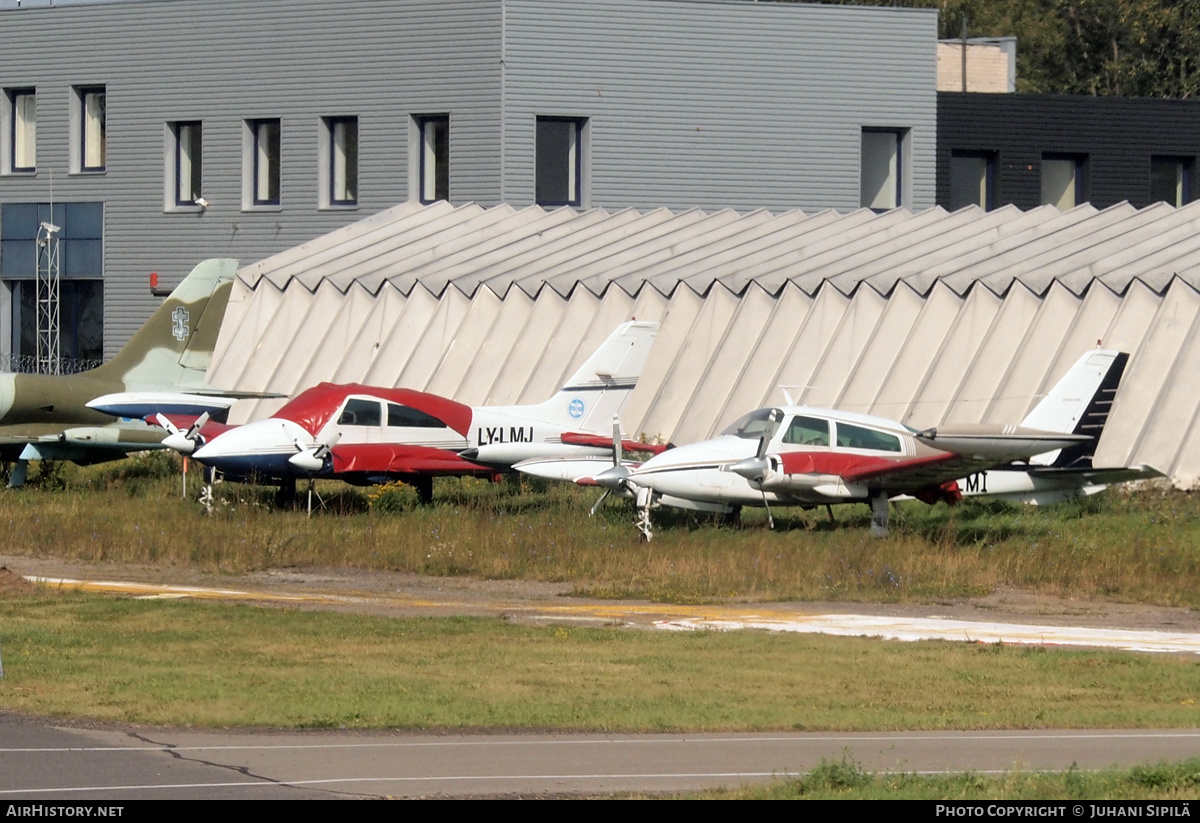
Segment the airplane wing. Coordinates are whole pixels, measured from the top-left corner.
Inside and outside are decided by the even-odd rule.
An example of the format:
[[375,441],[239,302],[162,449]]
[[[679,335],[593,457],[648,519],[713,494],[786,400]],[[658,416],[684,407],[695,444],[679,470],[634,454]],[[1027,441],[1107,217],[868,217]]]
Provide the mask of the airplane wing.
[[389,475],[416,474],[457,475],[495,475],[495,469],[473,463],[462,458],[456,452],[433,447],[399,444],[344,444],[331,448],[332,467],[335,474],[375,474]]
[[131,452],[159,448],[163,437],[162,432],[137,422],[96,426],[64,428],[51,424],[29,425],[0,427],[0,459],[8,461],[23,460],[68,460],[84,465],[113,461],[126,457]]
[[860,466],[841,475],[848,482],[866,484],[883,489],[893,494],[917,494],[922,490],[940,486],[975,472],[995,467],[997,461],[993,458],[968,457],[954,454],[948,454],[897,461],[886,461],[888,465]]
[[949,453],[898,459],[869,455],[823,451],[785,453],[778,456],[783,477],[763,483],[765,488],[783,490],[790,486],[809,487],[824,485],[822,478],[837,476],[844,484],[868,486],[885,491],[891,496],[904,494],[930,500],[943,499],[957,501],[959,496],[956,479],[996,465],[996,459],[975,458]]

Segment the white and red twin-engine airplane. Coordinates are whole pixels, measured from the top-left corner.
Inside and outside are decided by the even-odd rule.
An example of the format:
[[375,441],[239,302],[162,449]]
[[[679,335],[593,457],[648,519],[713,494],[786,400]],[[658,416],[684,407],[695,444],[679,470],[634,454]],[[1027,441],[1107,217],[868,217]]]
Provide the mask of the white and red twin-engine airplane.
[[[423,500],[431,500],[433,476],[490,476],[532,457],[573,457],[612,453],[611,438],[601,429],[624,407],[644,367],[659,324],[633,321],[621,324],[552,398],[538,405],[473,407],[439,396],[408,389],[322,383],[297,395],[269,418],[233,427],[200,419],[155,416],[171,433],[163,443],[232,479],[276,480],[287,486],[298,478],[331,477],[362,486],[398,480],[414,485]],[[661,449],[627,441],[626,448]]]
[[639,530],[650,540],[650,510],[661,505],[731,514],[744,505],[765,506],[776,505],[811,506],[862,501],[873,507],[872,532],[886,535],[889,499],[909,495],[931,504],[941,499],[954,504],[965,494],[984,494],[1035,503],[1046,503],[1100,491],[1108,483],[1162,476],[1148,467],[1097,469],[1092,466],[1093,455],[1128,357],[1123,353],[1099,350],[1086,353],[1019,425],[948,425],[918,431],[893,420],[841,411],[793,406],[759,409],[734,422],[720,437],[675,448],[636,466],[617,464],[601,472],[598,461],[531,460],[515,466],[518,471],[600,487],[637,500]]

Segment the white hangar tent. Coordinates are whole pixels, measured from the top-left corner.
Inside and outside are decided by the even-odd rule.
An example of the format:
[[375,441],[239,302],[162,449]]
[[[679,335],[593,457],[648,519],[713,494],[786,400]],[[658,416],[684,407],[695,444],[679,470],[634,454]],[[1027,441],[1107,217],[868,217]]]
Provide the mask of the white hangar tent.
[[[220,388],[293,393],[323,380],[418,388],[472,403],[527,403],[546,399],[618,323],[631,317],[663,321],[650,361],[624,416],[626,431],[681,443],[705,438],[750,409],[783,402],[782,385],[799,403],[880,414],[920,427],[945,422],[1018,421],[1084,351],[1101,343],[1132,355],[1098,454],[1098,465],[1147,463],[1187,488],[1200,483],[1200,202],[1177,209],[1168,206],[1017,210],[850,212],[617,211],[405,204],[241,269],[208,376]],[[279,402],[246,403],[234,418],[264,417]]]

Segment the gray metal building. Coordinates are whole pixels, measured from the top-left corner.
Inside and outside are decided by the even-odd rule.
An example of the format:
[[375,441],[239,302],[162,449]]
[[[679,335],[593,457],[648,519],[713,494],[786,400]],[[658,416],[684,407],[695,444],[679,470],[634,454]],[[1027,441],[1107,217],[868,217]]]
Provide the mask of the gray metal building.
[[159,302],[147,286],[151,271],[168,290],[201,258],[233,255],[248,264],[404,201],[622,208],[927,208],[934,202],[936,12],[924,10],[702,0],[342,0],[150,0],[0,10],[0,354],[23,350],[34,261],[32,232],[43,219],[62,226],[66,351],[95,339],[95,318],[103,316],[103,354],[113,354]]

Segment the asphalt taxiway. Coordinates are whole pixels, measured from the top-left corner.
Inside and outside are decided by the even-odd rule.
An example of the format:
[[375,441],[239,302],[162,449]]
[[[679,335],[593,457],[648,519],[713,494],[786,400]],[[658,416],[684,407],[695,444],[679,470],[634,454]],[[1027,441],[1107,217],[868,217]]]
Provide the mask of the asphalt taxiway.
[[933,773],[972,771],[986,773],[1134,765],[1163,758],[1177,760],[1200,755],[1200,731],[1073,731],[635,735],[551,734],[497,735],[435,735],[345,732],[224,732],[152,729],[70,729],[0,713],[0,801],[36,799],[52,801],[181,798],[291,799],[438,796],[498,796],[593,795],[627,791],[670,792],[765,782],[807,771],[824,759],[854,758],[870,771]]

